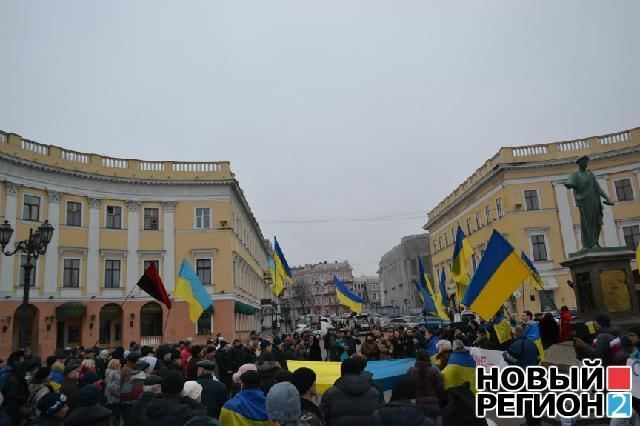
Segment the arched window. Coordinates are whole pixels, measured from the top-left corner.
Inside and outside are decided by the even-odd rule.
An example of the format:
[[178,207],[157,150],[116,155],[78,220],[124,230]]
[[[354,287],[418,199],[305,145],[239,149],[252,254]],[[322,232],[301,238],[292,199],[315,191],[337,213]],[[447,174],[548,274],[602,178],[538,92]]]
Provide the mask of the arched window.
[[140,314],[140,319],[141,323],[140,328],[141,332],[141,336],[162,336],[163,314],[161,306],[158,303],[150,302],[142,306]]

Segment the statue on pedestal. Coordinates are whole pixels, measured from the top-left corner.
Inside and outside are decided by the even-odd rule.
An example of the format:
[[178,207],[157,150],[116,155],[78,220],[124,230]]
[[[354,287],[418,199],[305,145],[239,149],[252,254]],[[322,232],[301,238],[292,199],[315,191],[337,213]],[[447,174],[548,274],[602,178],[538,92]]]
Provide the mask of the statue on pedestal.
[[575,162],[579,165],[579,170],[571,174],[564,186],[573,190],[575,200],[580,212],[581,233],[582,251],[588,251],[600,247],[599,242],[599,237],[603,222],[603,207],[600,199],[604,198],[604,204],[612,206],[614,204],[600,186],[597,181],[595,176],[591,171],[587,170],[587,165],[589,160],[588,156],[582,156]]

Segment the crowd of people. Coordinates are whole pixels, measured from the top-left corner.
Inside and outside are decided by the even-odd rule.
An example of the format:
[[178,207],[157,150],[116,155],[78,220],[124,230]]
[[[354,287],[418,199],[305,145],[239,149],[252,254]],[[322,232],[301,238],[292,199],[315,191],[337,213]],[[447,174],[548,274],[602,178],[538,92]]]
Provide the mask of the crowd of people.
[[[527,336],[527,328],[533,324],[538,326],[544,347],[573,337],[578,358],[600,358],[606,366],[619,363],[622,357],[640,357],[640,330],[632,329],[627,336],[620,336],[603,315],[595,320],[596,336],[592,345],[568,333],[563,321],[551,323],[546,316],[537,322],[529,311],[517,320],[506,318],[501,311],[488,322],[471,321],[432,330],[423,325],[412,328],[399,327],[385,332],[374,329],[361,340],[349,330],[330,330],[323,339],[324,354],[320,344],[321,337],[308,332],[264,338],[255,333],[245,342],[236,339],[229,343],[220,334],[206,345],[193,344],[190,338],[182,342],[151,347],[130,343],[129,349],[67,348],[43,359],[25,350],[13,352],[0,369],[0,425],[98,425],[102,426],[227,425],[374,425],[378,426],[451,424],[484,425],[491,420],[475,418],[475,362],[469,351],[470,346],[501,350],[507,363],[524,367],[540,363],[539,347]],[[368,361],[415,357],[415,363],[402,378],[395,381],[387,403],[379,384],[366,369]],[[340,377],[321,396],[316,393],[316,372],[305,367],[289,371],[287,363],[292,360],[340,361]],[[526,418],[528,424],[538,424],[536,419]]]

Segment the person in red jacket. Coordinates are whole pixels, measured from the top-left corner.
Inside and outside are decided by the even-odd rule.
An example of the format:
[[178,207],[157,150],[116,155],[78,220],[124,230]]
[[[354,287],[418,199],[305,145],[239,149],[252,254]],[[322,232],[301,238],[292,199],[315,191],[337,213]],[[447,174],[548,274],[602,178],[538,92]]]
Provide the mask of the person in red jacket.
[[181,365],[183,372],[184,375],[186,376],[187,373],[189,360],[191,359],[192,354],[191,347],[192,339],[188,337],[187,341],[185,341],[183,349],[181,351],[180,355],[181,361]]
[[570,340],[571,336],[571,330],[570,323],[573,319],[572,315],[570,314],[567,306],[562,306],[560,310],[560,334],[559,341],[562,342]]

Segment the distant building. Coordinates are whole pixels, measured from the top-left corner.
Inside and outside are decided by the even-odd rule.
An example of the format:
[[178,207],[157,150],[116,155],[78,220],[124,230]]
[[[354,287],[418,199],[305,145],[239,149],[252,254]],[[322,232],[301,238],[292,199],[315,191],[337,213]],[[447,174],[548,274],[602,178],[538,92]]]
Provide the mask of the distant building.
[[381,298],[380,281],[378,275],[374,275],[370,276],[365,276],[355,277],[353,280],[353,292],[364,300],[364,307],[363,311],[375,312],[377,307],[381,307]]
[[399,307],[393,312],[399,312],[403,314],[420,313],[422,308],[414,282],[419,279],[418,272],[418,256],[422,258],[425,269],[433,283],[430,273],[432,269],[428,234],[411,235],[403,237],[400,243],[382,256],[379,265],[379,271],[381,294],[381,303],[383,307]]
[[287,286],[281,296],[289,305],[294,320],[299,317],[306,314],[327,315],[333,315],[348,312],[348,309],[338,303],[332,277],[336,276],[352,289],[353,281],[352,268],[347,261],[330,263],[325,261],[317,264],[309,264],[291,269],[293,282],[293,286]]

